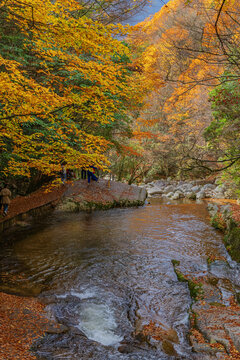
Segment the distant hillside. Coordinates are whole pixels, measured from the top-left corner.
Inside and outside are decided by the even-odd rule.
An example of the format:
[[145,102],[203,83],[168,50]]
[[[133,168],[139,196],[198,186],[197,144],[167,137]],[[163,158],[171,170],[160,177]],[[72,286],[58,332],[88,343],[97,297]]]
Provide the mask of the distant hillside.
[[149,92],[146,98],[147,108],[139,115],[138,123],[143,126],[153,124],[152,130],[156,136],[154,145],[150,145],[157,160],[161,159],[159,167],[161,171],[168,173],[174,172],[186,167],[186,159],[199,155],[200,149],[205,143],[203,136],[203,130],[212,122],[211,105],[208,101],[210,92],[219,82],[221,76],[229,65],[229,59],[221,43],[227,40],[227,34],[232,35],[232,41],[235,41],[234,32],[239,26],[235,18],[231,19],[229,11],[238,13],[240,7],[235,0],[223,2],[221,7],[221,1],[203,0],[186,1],[182,0],[172,0],[151,18],[135,26],[130,41],[135,53],[135,65],[139,67],[148,85]]

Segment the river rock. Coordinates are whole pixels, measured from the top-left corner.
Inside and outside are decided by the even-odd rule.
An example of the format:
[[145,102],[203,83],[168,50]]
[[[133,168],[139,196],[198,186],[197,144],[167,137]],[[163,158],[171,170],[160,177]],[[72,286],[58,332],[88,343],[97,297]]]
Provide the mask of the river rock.
[[205,191],[213,190],[217,187],[213,184],[206,184],[201,188]]
[[162,342],[162,348],[164,352],[168,355],[173,356],[177,356],[177,353],[175,349],[174,348],[173,344],[169,341],[165,339]]
[[72,186],[69,186],[64,194],[62,202],[58,205],[57,210],[68,212],[87,211],[91,211],[97,209],[109,209],[115,207],[120,207],[139,206],[144,205],[147,195],[147,191],[145,187],[140,187],[136,185],[129,185],[124,183],[100,179],[98,182],[92,181],[89,185],[86,180],[81,180],[73,182]]
[[176,330],[172,329],[171,329],[169,330],[168,330],[165,336],[166,338],[166,340],[168,340],[174,343],[178,344],[179,342],[179,338],[177,333]]
[[201,187],[199,186],[196,186],[192,187],[191,191],[196,193],[200,191],[201,189]]
[[48,324],[47,327],[46,332],[50,334],[59,334],[64,333],[70,330],[69,329],[67,326],[66,326],[62,324],[52,323],[54,324]]
[[166,187],[163,191],[164,194],[167,194],[175,191],[175,187],[172,185],[170,185]]
[[225,198],[225,194],[222,192],[218,192],[214,191],[213,194],[213,196],[212,197],[216,199],[224,199]]
[[196,199],[200,199],[198,200],[203,199],[207,196],[206,195],[205,192],[202,190],[196,194]]
[[155,187],[153,187],[147,190],[148,194],[149,195],[151,196],[159,194],[161,195],[163,192],[163,190],[159,188]]
[[177,191],[171,196],[172,200],[177,200],[184,197],[183,193],[179,191]]
[[217,214],[219,207],[218,209],[218,205],[211,203],[209,203],[207,207],[207,208],[209,212],[211,217],[213,217]]
[[239,318],[236,317],[235,322],[238,322],[239,324],[239,326],[235,326],[231,324],[224,324],[224,327],[227,333],[232,340],[236,348],[240,353],[240,325]]
[[227,189],[226,188],[225,184],[220,184],[222,185],[218,185],[215,189],[215,192],[223,192]]
[[188,192],[185,194],[186,198],[194,200],[196,199],[196,194],[195,193],[191,191],[192,192]]

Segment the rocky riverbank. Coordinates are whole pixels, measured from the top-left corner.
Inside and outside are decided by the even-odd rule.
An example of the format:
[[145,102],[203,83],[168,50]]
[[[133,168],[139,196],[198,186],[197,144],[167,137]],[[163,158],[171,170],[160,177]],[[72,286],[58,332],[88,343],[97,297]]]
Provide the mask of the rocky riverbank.
[[226,185],[220,185],[203,181],[180,182],[163,180],[148,183],[145,187],[148,192],[148,197],[161,196],[171,200],[187,199],[194,200],[202,200],[206,199],[211,220],[213,226],[224,233],[224,244],[230,256],[226,253],[226,257],[218,258],[213,256],[209,256],[208,263],[208,272],[207,276],[194,277],[190,274],[184,273],[184,268],[182,268],[180,262],[173,260],[174,267],[179,280],[187,282],[193,301],[190,312],[190,316],[191,328],[189,336],[190,343],[197,359],[199,359],[198,354],[204,354],[204,360],[219,359],[230,360],[240,360],[240,263],[240,207],[236,199],[232,199],[233,195]]
[[201,180],[189,181],[191,182],[164,180],[159,180],[149,183],[144,186],[148,193],[148,197],[161,196],[173,200],[185,199],[196,200],[206,200],[208,203],[208,208],[210,215],[212,225],[216,228],[224,232],[224,242],[227,249],[233,260],[240,262],[240,208],[239,201],[235,199],[232,199],[233,195],[232,193],[225,184],[219,185]]
[[146,188],[149,197],[160,195],[168,198],[172,200],[178,200],[182,198],[185,198],[194,200],[199,199],[199,200],[208,198],[221,199],[229,199],[233,196],[232,192],[228,189],[226,185],[218,185],[213,182],[213,183],[208,182],[204,180],[185,181],[163,180],[158,180],[149,183],[144,186]]
[[208,271],[206,276],[193,277],[192,274],[186,273],[180,262],[173,261],[179,281],[184,281],[188,283],[189,288],[193,301],[190,311],[190,322],[191,326],[189,336],[190,343],[197,359],[212,360],[240,360],[240,308],[239,304],[240,298],[240,267],[229,259],[223,258],[219,258],[212,256],[208,261]]
[[211,222],[214,227],[218,229],[224,233],[224,241],[225,245],[233,260],[234,260],[240,263],[240,207],[237,203],[233,202],[227,203],[226,204],[213,202],[208,204],[208,208],[211,218]]

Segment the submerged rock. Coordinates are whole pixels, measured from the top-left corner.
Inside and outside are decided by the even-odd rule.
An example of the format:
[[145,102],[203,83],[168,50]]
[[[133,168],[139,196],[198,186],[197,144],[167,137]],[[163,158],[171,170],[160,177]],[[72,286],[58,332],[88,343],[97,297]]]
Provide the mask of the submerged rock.
[[175,349],[174,348],[173,344],[168,340],[164,339],[162,342],[162,348],[164,352],[168,355],[172,356],[176,356],[178,355]]

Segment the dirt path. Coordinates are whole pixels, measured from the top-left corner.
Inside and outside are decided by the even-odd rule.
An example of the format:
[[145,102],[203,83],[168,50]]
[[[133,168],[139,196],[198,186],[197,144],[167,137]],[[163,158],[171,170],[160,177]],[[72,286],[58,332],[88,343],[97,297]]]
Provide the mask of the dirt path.
[[26,213],[32,209],[45,205],[51,202],[58,201],[64,193],[66,190],[66,186],[68,185],[62,185],[55,188],[48,192],[46,192],[46,188],[42,188],[34,192],[27,196],[18,196],[14,199],[11,202],[8,213],[6,217],[1,216],[0,218],[0,222],[2,222],[12,218],[20,214]]

